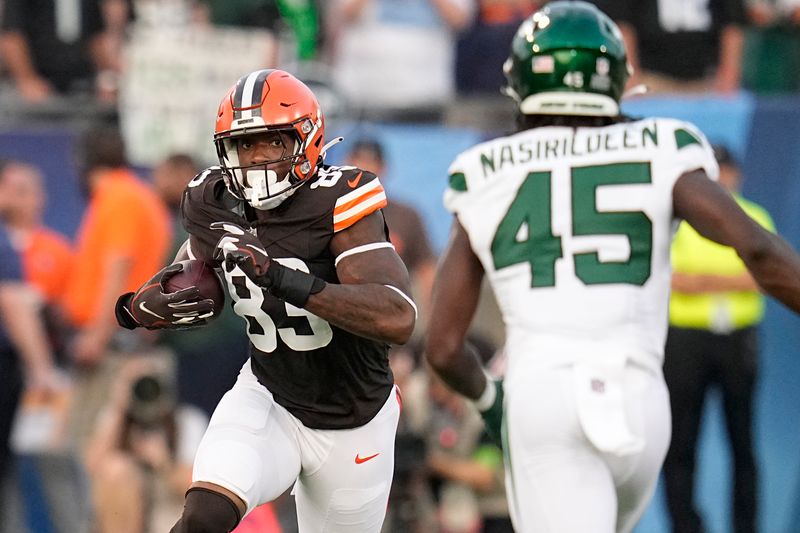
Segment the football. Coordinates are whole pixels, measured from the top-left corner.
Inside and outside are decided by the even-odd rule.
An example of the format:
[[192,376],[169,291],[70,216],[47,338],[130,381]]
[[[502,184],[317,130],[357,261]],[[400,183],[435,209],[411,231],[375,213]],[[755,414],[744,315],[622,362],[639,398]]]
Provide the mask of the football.
[[189,260],[179,261],[183,266],[183,270],[168,278],[164,285],[165,292],[175,292],[179,290],[194,286],[198,287],[200,291],[201,299],[210,299],[214,301],[214,318],[218,317],[222,311],[225,301],[225,294],[221,280],[212,267],[208,264],[201,260]]

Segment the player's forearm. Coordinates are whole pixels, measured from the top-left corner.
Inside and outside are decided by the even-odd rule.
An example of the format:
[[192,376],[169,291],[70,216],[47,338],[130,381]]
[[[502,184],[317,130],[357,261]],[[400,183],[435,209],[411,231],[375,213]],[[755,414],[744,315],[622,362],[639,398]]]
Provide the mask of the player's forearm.
[[484,270],[472,249],[466,232],[458,221],[454,221],[447,250],[439,264],[433,290],[432,304],[425,348],[425,355],[430,365],[450,388],[472,400],[477,400],[487,389],[487,380],[477,353],[465,344],[465,339],[477,307]]
[[305,306],[307,310],[334,325],[357,335],[393,344],[403,344],[408,341],[415,324],[415,311],[411,304],[396,291],[386,286],[378,284],[327,284],[322,291],[310,296]]
[[738,252],[758,284],[769,294],[794,311],[800,312],[800,257],[789,245],[786,241],[777,235],[763,231],[755,241],[752,246],[745,250]]
[[433,317],[426,344],[425,355],[428,362],[440,378],[453,390],[473,401],[481,397],[489,383],[476,351],[465,344],[461,335],[438,334],[435,322],[437,317]]

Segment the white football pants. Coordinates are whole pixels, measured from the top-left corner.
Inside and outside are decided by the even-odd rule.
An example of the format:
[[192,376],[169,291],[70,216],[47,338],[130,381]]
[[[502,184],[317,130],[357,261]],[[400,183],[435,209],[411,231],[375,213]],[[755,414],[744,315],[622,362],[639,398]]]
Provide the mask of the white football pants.
[[224,396],[215,410],[197,453],[193,471],[193,481],[211,482],[231,490],[246,503],[248,512],[260,504],[273,500],[294,484],[299,530],[303,533],[334,532],[379,532],[385,515],[393,473],[395,434],[400,412],[400,403],[397,389],[391,392],[384,406],[370,422],[358,428],[341,430],[310,429],[273,400],[271,393],[256,380],[247,361],[234,386]]
[[617,369],[572,364],[555,368],[538,369],[525,376],[515,376],[510,379],[505,398],[506,458],[506,487],[515,528],[518,533],[629,533],[640,518],[652,496],[669,443],[671,422],[668,392],[662,375],[629,364]]

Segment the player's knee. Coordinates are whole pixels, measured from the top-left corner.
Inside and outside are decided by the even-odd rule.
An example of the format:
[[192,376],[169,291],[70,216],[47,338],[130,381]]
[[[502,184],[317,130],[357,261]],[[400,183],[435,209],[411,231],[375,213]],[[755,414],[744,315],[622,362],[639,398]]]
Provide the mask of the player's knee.
[[242,518],[235,503],[228,497],[217,492],[204,488],[190,488],[186,495],[183,513],[180,519],[171,530],[170,533],[227,533],[233,530]]

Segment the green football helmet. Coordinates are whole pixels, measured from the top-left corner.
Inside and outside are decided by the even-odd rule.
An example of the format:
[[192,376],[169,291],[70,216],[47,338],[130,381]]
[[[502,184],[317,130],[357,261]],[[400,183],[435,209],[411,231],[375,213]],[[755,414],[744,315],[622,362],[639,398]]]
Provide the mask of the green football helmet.
[[593,5],[583,1],[560,0],[549,3],[521,24],[512,42],[510,55],[503,67],[508,82],[505,92],[517,102],[520,112],[524,114],[615,116],[619,114],[619,104],[626,83],[632,71],[627,59],[625,47],[619,27],[606,15]]

